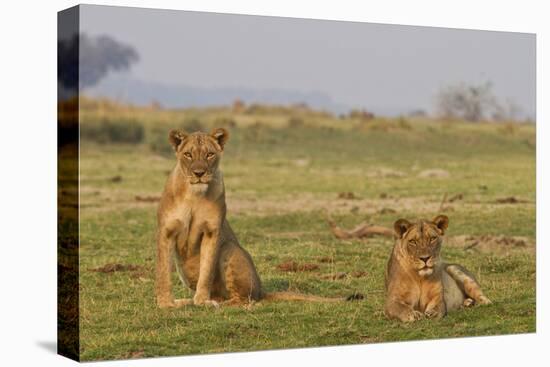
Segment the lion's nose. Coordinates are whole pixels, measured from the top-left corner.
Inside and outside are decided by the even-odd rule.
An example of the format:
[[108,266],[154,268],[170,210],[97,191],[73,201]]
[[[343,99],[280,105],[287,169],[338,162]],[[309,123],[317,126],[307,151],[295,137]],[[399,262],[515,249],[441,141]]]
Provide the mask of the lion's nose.
[[420,257],[420,261],[421,260],[425,263],[429,262],[428,261],[431,257],[432,256],[428,256],[426,257]]
[[205,174],[206,170],[202,169],[197,169],[193,170],[194,175],[200,178],[201,177]]

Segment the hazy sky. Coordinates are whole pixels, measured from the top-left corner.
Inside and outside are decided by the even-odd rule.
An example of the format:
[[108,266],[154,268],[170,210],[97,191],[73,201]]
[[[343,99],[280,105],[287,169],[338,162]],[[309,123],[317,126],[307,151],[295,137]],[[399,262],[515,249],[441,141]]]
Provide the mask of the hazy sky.
[[275,88],[324,93],[343,105],[383,110],[399,108],[404,109],[422,108],[433,111],[435,95],[442,86],[456,82],[477,83],[492,81],[496,95],[502,99],[510,98],[528,114],[534,117],[535,107],[535,38],[533,34],[387,25],[364,23],[299,19],[115,7],[83,6],[81,14],[81,29],[91,35],[108,35],[117,40],[134,46],[140,55],[140,61],[131,68],[130,75],[139,80],[204,87],[228,87]]

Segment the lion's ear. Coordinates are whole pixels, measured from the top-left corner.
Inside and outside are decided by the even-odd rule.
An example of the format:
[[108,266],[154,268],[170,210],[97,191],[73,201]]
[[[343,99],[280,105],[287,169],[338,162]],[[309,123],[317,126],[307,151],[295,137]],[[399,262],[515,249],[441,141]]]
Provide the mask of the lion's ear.
[[411,223],[405,219],[398,219],[394,224],[394,230],[398,237],[398,238],[402,238],[404,234],[412,225],[412,223]]
[[214,128],[216,129],[212,130],[211,135],[217,142],[221,148],[223,150],[226,143],[229,137],[229,134],[227,130],[223,128]]
[[184,131],[180,129],[176,130],[175,129],[170,131],[169,136],[169,141],[175,151],[177,151],[178,147],[189,134]]
[[440,229],[443,235],[448,227],[448,224],[449,220],[447,216],[443,215],[438,215],[438,216],[434,218],[432,222]]

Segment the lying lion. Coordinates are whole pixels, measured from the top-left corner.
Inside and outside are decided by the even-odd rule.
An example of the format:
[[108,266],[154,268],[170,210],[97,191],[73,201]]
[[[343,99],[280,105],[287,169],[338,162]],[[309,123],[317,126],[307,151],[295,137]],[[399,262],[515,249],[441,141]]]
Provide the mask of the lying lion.
[[476,304],[487,304],[492,303],[483,293],[479,284],[471,273],[459,265],[445,263],[440,256],[440,251],[444,233],[448,226],[448,218],[443,215],[439,215],[432,221],[421,220],[413,224],[404,219],[400,219],[395,222],[394,227],[397,238],[386,269],[386,291],[385,314],[389,317],[405,322],[415,321],[423,317],[434,318],[444,317],[448,311]]
[[[209,134],[198,132],[189,134],[181,130],[172,130],[169,135],[169,140],[176,153],[177,163],[168,178],[158,207],[157,261],[156,276],[156,296],[158,306],[162,308],[193,304],[198,305],[218,305],[218,302],[237,304],[264,299],[275,300],[294,300],[332,302],[343,300],[339,298],[327,298],[290,292],[280,292],[266,293],[262,290],[260,279],[250,255],[239,243],[226,218],[225,192],[223,178],[219,165],[225,145],[228,139],[228,132],[222,128],[216,128]],[[174,299],[172,289],[170,264],[173,260],[182,282],[195,292],[192,299]]]

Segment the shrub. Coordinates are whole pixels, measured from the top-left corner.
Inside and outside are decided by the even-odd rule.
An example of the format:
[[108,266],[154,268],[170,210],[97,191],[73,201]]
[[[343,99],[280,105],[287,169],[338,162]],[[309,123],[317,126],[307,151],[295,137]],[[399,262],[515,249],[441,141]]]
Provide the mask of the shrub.
[[234,113],[241,113],[245,110],[246,106],[245,102],[239,99],[236,99],[233,103],[232,109]]
[[201,131],[205,132],[206,131],[204,127],[198,118],[191,118],[184,120],[180,127],[184,130],[189,133],[192,133],[197,131]]
[[261,121],[256,121],[255,123],[249,126],[243,130],[243,136],[245,141],[253,141],[257,142],[261,140],[264,134],[265,127],[263,125]]
[[472,122],[477,122],[485,118],[495,107],[498,104],[492,90],[492,83],[486,82],[479,85],[468,85],[464,83],[453,85],[449,85],[439,91],[437,95],[437,108],[441,117],[447,119],[461,119]]
[[[174,150],[170,144],[168,138],[169,132],[172,128],[165,127],[159,126],[155,126],[149,131],[148,142],[149,147],[152,151],[164,156],[170,156],[174,154]],[[192,118],[183,121],[178,127],[189,133],[200,131],[205,131],[200,121],[196,118]],[[174,128],[178,128],[177,124]]]
[[400,116],[397,121],[397,124],[398,128],[406,130],[410,130],[412,129],[412,125],[411,124],[405,117],[401,116]]
[[288,127],[291,128],[296,128],[304,126],[304,120],[298,117],[290,117],[288,121]]
[[82,139],[94,141],[101,143],[123,143],[136,144],[141,143],[144,139],[144,127],[137,120],[131,119],[121,119],[119,120],[105,119],[98,123],[83,123],[80,127],[80,135]]
[[265,112],[265,107],[259,104],[255,103],[250,105],[249,105],[244,112],[247,114],[259,114]]
[[507,123],[502,123],[502,125],[498,128],[499,132],[505,135],[514,135],[516,134],[518,130],[518,126],[517,123],[511,122],[505,122]]
[[235,128],[237,125],[234,119],[233,119],[229,117],[219,117],[214,120],[214,127],[233,128]]
[[356,119],[358,119],[362,121],[367,121],[371,120],[375,118],[375,116],[373,113],[366,110],[352,109],[349,113],[349,118]]
[[149,147],[152,151],[164,156],[170,156],[174,151],[168,140],[168,136],[170,129],[157,126],[152,128],[149,132],[148,143]]

